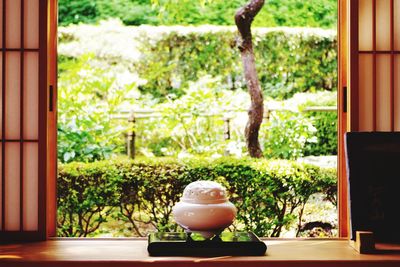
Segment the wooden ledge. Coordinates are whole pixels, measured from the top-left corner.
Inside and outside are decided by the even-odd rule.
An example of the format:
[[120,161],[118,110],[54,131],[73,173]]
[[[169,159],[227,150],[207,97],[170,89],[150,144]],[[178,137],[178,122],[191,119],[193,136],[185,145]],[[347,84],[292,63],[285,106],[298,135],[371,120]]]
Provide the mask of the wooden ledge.
[[205,258],[179,257],[149,257],[147,253],[147,240],[119,239],[96,240],[74,239],[58,239],[44,242],[17,244],[0,245],[0,267],[16,266],[67,267],[95,267],[110,266],[114,267],[157,266],[169,267],[192,266],[235,266],[302,267],[334,267],[347,266],[351,267],[364,266],[391,267],[400,266],[400,245],[376,245],[377,251],[374,255],[360,255],[349,245],[347,240],[265,240],[268,247],[266,256],[259,257],[227,257]]

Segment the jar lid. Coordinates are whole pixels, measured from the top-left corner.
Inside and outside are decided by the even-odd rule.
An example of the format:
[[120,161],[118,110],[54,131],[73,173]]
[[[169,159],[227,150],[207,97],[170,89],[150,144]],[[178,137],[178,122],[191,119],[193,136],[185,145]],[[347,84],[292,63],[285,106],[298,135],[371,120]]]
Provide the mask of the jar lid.
[[218,183],[213,181],[197,181],[191,183],[187,185],[183,192],[183,196],[180,201],[194,204],[214,204],[223,203],[228,201],[225,187]]

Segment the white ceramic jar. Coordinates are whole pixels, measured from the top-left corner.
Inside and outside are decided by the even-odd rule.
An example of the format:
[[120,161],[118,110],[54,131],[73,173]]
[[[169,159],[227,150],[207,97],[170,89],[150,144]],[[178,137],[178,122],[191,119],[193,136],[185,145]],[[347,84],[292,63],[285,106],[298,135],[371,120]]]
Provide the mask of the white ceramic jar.
[[185,229],[186,232],[196,232],[201,234],[206,238],[210,238],[215,235],[217,235],[230,225],[231,225],[235,218],[237,213],[235,206],[228,200],[226,189],[219,183],[211,181],[197,181],[190,184],[185,188],[181,199],[173,208],[173,215],[176,222]]

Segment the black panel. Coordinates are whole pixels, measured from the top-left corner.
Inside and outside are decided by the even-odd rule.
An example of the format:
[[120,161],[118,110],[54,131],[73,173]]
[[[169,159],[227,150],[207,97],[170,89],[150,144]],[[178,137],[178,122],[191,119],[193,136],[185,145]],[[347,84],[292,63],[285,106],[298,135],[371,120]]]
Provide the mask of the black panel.
[[155,233],[150,233],[148,240],[148,251],[151,256],[224,256],[228,255],[233,256],[261,256],[265,254],[267,248],[264,242],[262,242],[253,232],[223,232],[219,237],[215,237],[210,240],[204,238],[198,234],[192,234],[189,236],[185,233],[174,233],[159,232]]
[[400,136],[400,132],[355,132],[346,134],[347,173],[349,182],[350,215],[352,239],[355,239],[355,231],[373,231],[377,241],[394,242],[400,242]]

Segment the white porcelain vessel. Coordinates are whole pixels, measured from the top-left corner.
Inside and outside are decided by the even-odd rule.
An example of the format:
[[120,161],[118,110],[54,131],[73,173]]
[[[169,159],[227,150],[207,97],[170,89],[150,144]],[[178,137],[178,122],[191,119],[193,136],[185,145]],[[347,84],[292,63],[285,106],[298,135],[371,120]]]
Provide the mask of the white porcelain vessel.
[[194,232],[199,233],[206,238],[210,238],[220,233],[234,221],[237,211],[235,207],[228,199],[226,189],[219,183],[211,181],[197,181],[188,185],[184,190],[183,195],[179,202],[173,207],[173,214],[175,221],[189,233]]

